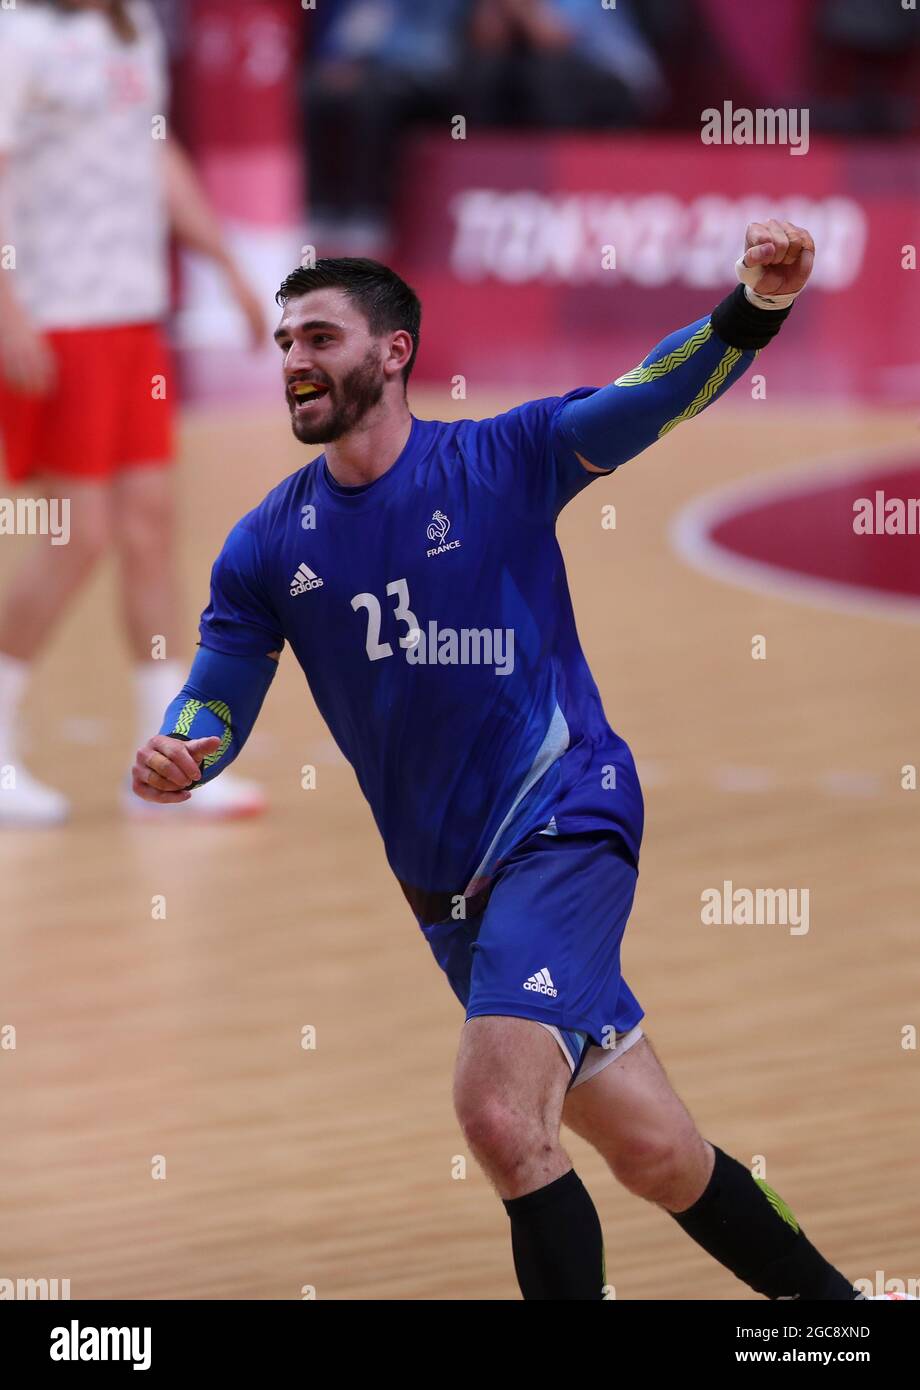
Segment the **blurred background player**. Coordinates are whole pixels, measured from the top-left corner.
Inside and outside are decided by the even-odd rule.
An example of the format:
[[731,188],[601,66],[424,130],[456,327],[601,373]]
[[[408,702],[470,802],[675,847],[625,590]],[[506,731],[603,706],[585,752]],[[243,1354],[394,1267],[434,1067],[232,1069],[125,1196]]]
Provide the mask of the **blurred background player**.
[[[0,766],[15,766],[15,785],[0,797],[0,825],[45,825],[65,820],[70,806],[63,794],[38,782],[22,765],[16,724],[35,661],[99,558],[112,545],[118,558],[123,625],[133,661],[139,727],[147,728],[185,668],[175,658],[179,641],[172,539],[174,523],[171,473],[174,389],[161,322],[168,305],[168,232],[217,263],[256,343],[265,335],[262,308],[233,260],[186,156],[162,128],[168,86],[164,46],[153,11],[144,0],[29,0],[1,17],[0,75],[0,244],[15,249],[15,267],[0,272],[0,425],[9,480],[70,501],[70,543],[54,546],[37,539],[0,600]],[[238,778],[195,808],[204,817],[254,813],[265,804],[257,786]],[[155,637],[163,638],[166,659],[151,659]],[[135,815],[136,799],[124,798],[125,811]]]

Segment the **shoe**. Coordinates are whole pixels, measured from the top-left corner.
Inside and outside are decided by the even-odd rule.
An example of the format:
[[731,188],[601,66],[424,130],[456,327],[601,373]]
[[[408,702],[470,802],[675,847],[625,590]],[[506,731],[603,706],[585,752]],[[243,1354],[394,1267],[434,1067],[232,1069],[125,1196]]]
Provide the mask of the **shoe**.
[[866,1296],[865,1301],[887,1300],[894,1301],[920,1301],[917,1296],[911,1295],[906,1293],[892,1292]]
[[129,784],[122,787],[122,807],[129,819],[165,823],[196,821],[221,821],[259,815],[267,809],[268,801],[257,782],[224,773],[196,789],[187,801],[171,804],[146,802],[134,794]]
[[15,785],[11,787],[3,786],[5,778],[0,778],[0,828],[44,828],[62,825],[70,816],[70,803],[62,793],[41,783],[23,767],[12,764],[4,764],[14,768]]

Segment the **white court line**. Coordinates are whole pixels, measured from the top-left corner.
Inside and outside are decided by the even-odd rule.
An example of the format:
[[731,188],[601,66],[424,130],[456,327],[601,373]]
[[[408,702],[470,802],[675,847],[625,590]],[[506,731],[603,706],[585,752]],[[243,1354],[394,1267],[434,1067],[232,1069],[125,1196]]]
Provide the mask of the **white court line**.
[[724,791],[747,793],[755,793],[770,790],[777,786],[777,775],[771,768],[734,765],[723,765],[713,770],[712,781],[717,788]]
[[[884,471],[900,460],[909,465],[912,449],[920,465],[920,448],[906,441],[880,449],[856,449],[770,474],[760,474],[716,489],[684,506],[670,521],[668,531],[670,545],[689,566],[727,583],[822,608],[897,621],[920,622],[920,598],[907,595],[883,594],[871,587],[796,574],[774,564],[741,556],[712,541],[714,527],[759,503],[793,497],[812,490],[816,482],[839,482]],[[918,562],[920,566],[920,540],[918,536]]]
[[62,740],[82,746],[95,746],[103,744],[109,738],[110,720],[96,716],[67,715],[59,719],[57,727]]
[[[762,766],[725,764],[716,766],[701,781],[706,787],[729,794],[762,794],[794,787],[798,792],[804,787],[834,797],[874,798],[884,794],[886,790],[885,778],[875,771],[856,771],[844,768],[828,769],[811,775],[803,782],[781,778],[775,770]],[[673,776],[673,771],[665,762],[656,762],[654,779],[646,777],[644,764],[638,763],[637,768],[643,789],[647,790],[667,785],[685,785],[697,779],[689,774],[682,778]]]
[[823,774],[820,780],[823,790],[834,795],[845,795],[865,797],[877,796],[884,790],[882,777],[876,773],[860,773],[841,770],[835,771],[831,770]]

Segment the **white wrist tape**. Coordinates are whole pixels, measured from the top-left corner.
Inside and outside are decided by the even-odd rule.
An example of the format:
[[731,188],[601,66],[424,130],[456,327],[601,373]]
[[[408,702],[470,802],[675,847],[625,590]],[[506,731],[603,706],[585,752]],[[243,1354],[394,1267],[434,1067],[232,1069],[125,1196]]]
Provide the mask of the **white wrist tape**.
[[768,310],[780,310],[785,309],[794,302],[801,290],[792,294],[768,296],[758,294],[755,287],[764,274],[765,267],[759,266],[750,267],[746,265],[743,256],[736,262],[735,268],[738,279],[745,285],[745,297],[756,307]]

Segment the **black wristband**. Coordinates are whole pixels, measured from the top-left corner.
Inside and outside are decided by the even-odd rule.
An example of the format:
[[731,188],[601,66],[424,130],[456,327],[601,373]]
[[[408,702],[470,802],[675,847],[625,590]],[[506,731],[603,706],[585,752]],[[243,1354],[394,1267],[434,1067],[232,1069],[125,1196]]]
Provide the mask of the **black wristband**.
[[780,310],[761,309],[751,303],[745,293],[744,285],[740,284],[712,311],[711,320],[713,329],[719,338],[729,346],[745,350],[763,349],[776,335],[791,311],[792,305]]

